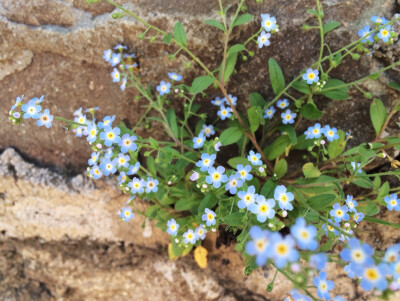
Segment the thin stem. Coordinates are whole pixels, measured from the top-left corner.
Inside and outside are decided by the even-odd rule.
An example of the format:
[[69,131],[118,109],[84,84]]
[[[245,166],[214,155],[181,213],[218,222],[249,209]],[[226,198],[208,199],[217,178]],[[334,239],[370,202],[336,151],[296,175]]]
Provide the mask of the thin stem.
[[318,61],[319,63],[319,68],[322,75],[323,72],[322,66],[321,62],[321,59],[323,54],[324,44],[324,35],[322,21],[322,17],[321,19],[322,12],[319,0],[316,0],[317,7],[318,13],[318,17],[317,15],[319,25],[320,35],[320,52]]
[[388,123],[393,116],[398,110],[397,111],[397,106],[400,105],[400,100],[398,100],[395,104],[393,108],[386,119],[379,133],[376,138],[376,139],[380,139],[381,136],[383,132],[386,128],[388,124]]
[[89,126],[86,124],[78,123],[72,120],[66,119],[58,116],[54,116],[54,119],[69,123],[73,125],[85,126]]

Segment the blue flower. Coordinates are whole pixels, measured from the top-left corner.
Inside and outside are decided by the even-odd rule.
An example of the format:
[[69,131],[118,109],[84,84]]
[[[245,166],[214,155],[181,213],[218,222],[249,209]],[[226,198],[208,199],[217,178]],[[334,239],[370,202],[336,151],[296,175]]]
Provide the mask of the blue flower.
[[327,262],[327,255],[324,253],[315,253],[317,254],[312,254],[309,259],[309,264],[319,271],[323,270],[326,266]]
[[356,276],[353,270],[350,269],[350,265],[346,265],[345,267],[344,265],[344,270],[347,274],[348,277],[351,278],[357,277]]
[[371,19],[373,22],[379,25],[380,24],[385,24],[389,21],[383,17],[373,16],[372,15]]
[[41,106],[36,104],[36,102],[32,100],[31,100],[27,103],[22,105],[21,110],[26,113],[22,116],[26,119],[30,118],[34,119],[38,119],[39,118],[39,114],[41,110]]
[[380,29],[379,34],[378,32],[377,37],[381,39],[385,42],[388,42],[391,35],[390,31],[391,27],[392,26],[388,25],[385,27]]
[[199,239],[204,240],[206,236],[207,230],[203,227],[205,226],[201,225],[195,229],[196,238]]
[[168,94],[170,91],[171,84],[168,82],[166,83],[165,81],[161,81],[159,85],[156,88],[157,92],[158,91],[161,96],[165,94]]
[[97,138],[97,134],[98,132],[97,127],[95,123],[93,123],[87,127],[88,135],[87,140],[89,143],[93,143],[95,142]]
[[213,126],[214,125],[207,125],[203,124],[202,127],[201,133],[203,133],[206,137],[210,137],[210,136],[215,134],[215,132]]
[[176,223],[175,219],[171,218],[173,219],[170,219],[167,223],[167,228],[168,226],[167,233],[174,236],[178,235],[177,234],[177,232],[179,228],[179,224]]
[[400,211],[400,201],[397,196],[396,194],[392,194],[389,196],[385,196],[384,201],[385,201],[387,205],[387,209],[390,210]]
[[293,210],[293,207],[291,203],[294,199],[294,197],[293,193],[287,191],[286,187],[282,185],[278,185],[275,189],[274,194],[274,198],[277,202],[278,200],[279,207],[283,210]]
[[115,120],[115,115],[111,116],[113,117],[107,116],[104,117],[103,122],[99,122],[97,125],[99,129],[102,129],[108,126],[111,126],[113,121]]
[[124,134],[122,137],[122,138],[118,145],[121,147],[121,151],[122,153],[126,153],[129,151],[136,151],[137,147],[137,145],[133,142],[137,140],[137,137],[133,135],[132,136],[129,134]]
[[382,263],[377,266],[374,263],[367,267],[359,266],[356,267],[355,275],[361,278],[361,288],[366,291],[369,291],[376,287],[378,290],[383,291],[388,287],[388,283],[386,279],[387,269],[387,264]]
[[[370,34],[370,27],[367,25],[366,24],[363,28],[358,31],[358,36],[360,37],[364,37]],[[366,38],[361,40],[362,43],[366,43],[368,41],[372,43],[374,42],[373,37],[375,35],[371,34]]]
[[351,166],[352,166],[354,172],[357,168],[357,172],[359,173],[362,173],[361,164],[362,163],[357,163],[356,165],[356,162],[351,162]]
[[177,74],[178,73],[172,72],[168,72],[168,74],[169,78],[175,81],[179,81],[182,80],[182,76]]
[[[110,60],[109,61],[112,67],[114,67],[118,64],[120,63],[121,59],[121,54],[119,53],[113,53]],[[116,70],[115,68],[114,70]]]
[[299,217],[291,228],[291,233],[296,239],[299,246],[302,250],[309,250],[313,251],[317,249],[318,245],[318,243],[316,240],[317,231],[315,227],[311,225],[306,226],[306,222],[304,218],[300,217]]
[[325,133],[324,129],[321,129],[321,127],[320,123],[316,123],[313,127],[309,127],[307,131],[304,134],[306,135],[306,139],[311,139],[320,138],[321,136],[321,135]]
[[383,258],[383,261],[390,263],[393,263],[399,260],[400,260],[400,244],[396,244],[394,245],[393,245],[388,248],[387,249]]
[[256,201],[249,205],[249,210],[253,213],[257,215],[257,220],[262,223],[266,221],[267,218],[272,219],[275,215],[275,210],[273,209],[275,205],[275,200],[273,199],[268,199],[267,201],[263,195],[259,195],[256,197]]
[[195,181],[198,179],[199,179],[200,176],[198,172],[194,171],[193,172],[191,176],[190,175],[190,180],[194,182]]
[[122,219],[126,222],[127,222],[134,217],[134,215],[131,208],[125,208],[125,207],[121,209],[120,214],[121,219]]
[[120,130],[118,127],[112,128],[110,127],[112,126],[108,126],[104,128],[104,132],[101,132],[100,134],[100,138],[106,142],[103,143],[107,146],[111,146],[113,143],[117,144],[121,141],[121,137],[119,136],[120,132]]
[[113,150],[114,148],[112,147],[107,148],[104,152],[104,158],[111,158],[113,155]]
[[114,48],[116,50],[122,51],[124,48],[126,51],[127,48],[128,47],[121,44],[117,44]]
[[216,167],[218,168],[210,167],[208,170],[209,176],[206,177],[206,182],[209,184],[213,184],[214,188],[218,188],[222,185],[220,184],[223,183],[227,182],[228,179],[226,175],[222,174],[225,172],[225,168],[221,166]]
[[158,187],[159,181],[150,177],[148,177],[146,183],[146,187],[145,192],[148,193],[152,192],[156,192],[158,191]]
[[323,132],[326,137],[328,141],[333,142],[331,141],[339,139],[339,135],[336,128],[330,128],[329,124],[328,126],[327,124],[324,128]]
[[283,238],[279,233],[276,232],[271,235],[270,239],[272,243],[271,249],[268,252],[270,256],[275,259],[275,263],[277,268],[284,268],[288,262],[296,262],[299,258],[299,254],[295,247],[295,241],[289,234]]
[[218,116],[220,116],[221,120],[225,120],[226,118],[230,118],[232,115],[232,109],[230,107],[226,107],[222,105],[221,104],[220,109],[217,113]]
[[318,82],[319,78],[318,73],[319,75],[319,71],[316,69],[314,70],[310,68],[305,72],[307,73],[303,74],[302,78],[307,81],[307,84],[311,84],[315,82]]
[[117,159],[111,160],[108,158],[106,158],[101,162],[100,167],[104,174],[106,176],[110,175],[110,173],[114,174],[116,171],[116,169]]
[[95,165],[99,158],[100,154],[99,152],[92,152],[91,157],[88,161],[88,165],[90,166]]
[[261,156],[261,154],[257,153],[255,153],[252,149],[249,153],[248,157],[247,155],[247,160],[251,162],[251,164],[257,166],[262,165]]
[[127,177],[125,172],[120,172],[118,179],[119,180],[119,184],[121,185],[126,182]]
[[349,195],[348,194],[346,199],[347,200],[345,200],[348,207],[350,213],[351,212],[356,213],[357,211],[355,207],[359,206],[358,205],[357,201],[353,200],[353,196]]
[[254,176],[250,174],[251,169],[252,169],[250,165],[247,165],[243,166],[242,164],[238,164],[237,167],[237,172],[236,174],[243,180],[245,180],[250,181],[253,177]]
[[282,100],[278,100],[277,105],[278,108],[283,109],[289,106],[289,103],[287,99],[286,98]]
[[290,109],[288,109],[283,113],[281,113],[282,123],[285,124],[293,124],[295,119],[297,115],[296,113],[292,113]]
[[120,87],[121,91],[124,91],[126,87],[127,82],[127,78],[128,77],[124,76],[121,81],[121,83]]
[[302,294],[296,289],[292,289],[289,294],[290,297],[285,298],[283,301],[311,301],[311,299],[307,296],[303,294]]
[[188,243],[195,244],[196,240],[196,235],[192,229],[189,229],[188,231],[183,234],[184,239],[184,243]]
[[137,173],[140,167],[140,163],[138,162],[136,162],[135,165],[131,165],[129,168],[129,169],[127,173],[129,175],[133,175]]
[[205,208],[205,212],[202,216],[202,220],[205,221],[207,226],[209,227],[216,224],[216,218],[215,220],[216,213],[213,211],[207,208]]
[[365,216],[363,213],[359,212],[358,212],[354,214],[353,218],[354,220],[357,224],[361,221],[362,221]]
[[249,209],[250,205],[254,203],[256,198],[257,198],[258,194],[255,194],[255,188],[253,185],[248,187],[247,191],[240,191],[238,192],[238,196],[240,200],[238,202],[238,206],[240,209],[247,208]]
[[193,140],[193,145],[194,143],[193,147],[194,149],[201,148],[203,145],[206,139],[205,138],[204,134],[202,133],[200,133],[198,137],[194,137]]
[[106,62],[110,62],[112,55],[112,50],[110,49],[106,49],[108,50],[104,50],[103,54],[103,58]]
[[328,232],[332,232],[337,236],[339,233],[339,231],[334,228],[331,224],[332,224],[337,227],[340,227],[339,223],[334,223],[330,220],[328,221],[331,223],[325,224],[322,225],[322,229],[325,231],[325,235],[328,236]]
[[267,33],[264,31],[263,30],[258,38],[258,47],[261,48],[264,46],[269,46],[270,44],[269,37],[270,39],[271,35],[270,33]]
[[273,116],[276,111],[274,107],[275,106],[271,106],[271,107],[265,110],[263,118],[265,118],[272,119]]
[[53,115],[50,115],[50,111],[47,109],[46,109],[42,112],[44,113],[40,113],[38,118],[37,125],[38,126],[43,126],[43,124],[46,128],[50,128],[52,125],[53,117],[54,119]]
[[102,175],[102,172],[100,168],[98,167],[100,166],[94,165],[90,170],[90,174],[95,180],[99,179]]
[[326,279],[326,273],[322,271],[319,275],[313,278],[313,283],[317,288],[317,294],[319,298],[327,300],[330,300],[331,298],[329,291],[333,289],[335,285],[334,285],[333,281],[329,280]]
[[235,174],[230,176],[227,183],[225,187],[225,190],[230,190],[228,191],[232,194],[236,194],[237,192],[237,188],[238,188],[242,187],[243,183],[243,181],[239,179],[239,176]]
[[120,73],[115,67],[111,73],[111,77],[113,78],[113,82],[120,82]]
[[[236,106],[237,102],[237,97],[235,96],[230,95],[232,94],[228,94],[228,99],[229,99],[231,104],[234,106]],[[229,105],[229,101],[226,98],[222,99],[226,102],[225,103]]]
[[340,204],[339,203],[335,203],[333,206],[333,210],[330,211],[330,215],[334,218],[335,222],[340,222],[343,220],[349,220],[349,216],[347,212],[348,212],[348,208],[346,205],[340,206]]
[[129,166],[129,161],[130,157],[127,155],[123,155],[125,154],[121,153],[118,155],[117,162],[117,166],[119,167],[123,167],[128,168]]
[[249,231],[249,234],[252,240],[247,243],[245,248],[247,253],[252,256],[256,256],[256,264],[259,266],[264,266],[268,257],[267,252],[271,242],[269,238],[271,234],[268,230],[263,230],[257,226],[252,226]]
[[361,245],[359,240],[351,237],[348,241],[348,248],[343,249],[340,253],[340,256],[344,261],[349,262],[349,270],[356,272],[364,267],[372,265],[374,262],[372,256],[374,252],[373,248],[370,245],[366,244]]
[[262,21],[261,22],[261,26],[268,32],[275,30],[277,25],[276,24],[276,18],[267,14],[261,14]]
[[197,167],[200,167],[201,172],[202,171],[206,171],[211,167],[212,167],[215,161],[216,157],[216,155],[214,154],[210,155],[206,153],[203,153],[201,156],[201,160],[199,160],[196,164]]
[[221,97],[217,97],[213,100],[211,100],[211,103],[216,106],[219,106],[219,108],[222,104],[223,106],[225,102],[225,98],[223,99],[219,98]]
[[131,189],[131,193],[134,194],[138,193],[142,193],[144,192],[144,188],[145,184],[146,184],[144,180],[134,177],[131,182],[128,183],[128,187],[132,188]]

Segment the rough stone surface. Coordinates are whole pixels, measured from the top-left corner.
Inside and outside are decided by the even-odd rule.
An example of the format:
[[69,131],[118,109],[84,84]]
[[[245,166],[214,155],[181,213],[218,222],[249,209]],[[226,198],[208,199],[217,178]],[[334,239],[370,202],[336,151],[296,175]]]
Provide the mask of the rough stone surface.
[[[273,271],[256,270],[247,278],[243,273],[243,260],[240,254],[234,251],[229,237],[222,230],[219,234],[209,233],[204,244],[209,253],[209,265],[204,271],[195,264],[191,254],[176,261],[169,261],[167,253],[168,236],[148,222],[143,230],[141,226],[144,220],[138,215],[128,223],[120,222],[117,212],[127,198],[114,188],[116,183],[98,181],[94,183],[80,175],[70,178],[26,162],[12,149],[7,149],[0,157],[0,300],[120,300],[124,298],[139,300],[222,300],[226,301],[243,300],[282,300],[292,285],[282,275],[278,276],[272,293],[266,293],[265,286],[273,279]],[[334,289],[334,294],[341,294],[349,300],[377,300],[373,294],[365,294],[355,283],[345,275],[343,270],[332,264],[329,268],[330,278],[341,284]],[[382,249],[399,240],[400,234],[379,226],[369,225],[362,228],[367,234],[362,238]],[[385,213],[385,217],[394,222],[399,222],[399,214]],[[137,206],[144,208],[145,202],[136,201]],[[371,240],[370,233],[374,233],[375,240]],[[393,300],[400,297],[398,293]]]

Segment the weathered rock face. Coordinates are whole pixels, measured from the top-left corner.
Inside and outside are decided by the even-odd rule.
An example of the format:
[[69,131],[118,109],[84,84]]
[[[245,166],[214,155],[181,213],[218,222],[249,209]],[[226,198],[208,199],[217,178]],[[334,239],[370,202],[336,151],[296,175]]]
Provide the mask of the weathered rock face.
[[[244,277],[242,258],[229,246],[216,247],[217,235],[210,235],[206,245],[210,253],[208,269],[200,270],[190,256],[175,262],[167,260],[168,237],[148,222],[142,230],[143,219],[139,216],[127,224],[120,222],[117,213],[127,198],[114,189],[115,182],[91,182],[81,175],[70,177],[71,172],[80,174],[85,169],[90,151],[85,140],[76,138],[56,122],[51,130],[37,128],[32,122],[24,122],[20,127],[12,127],[8,120],[8,112],[16,97],[23,94],[28,98],[45,94],[46,105],[54,114],[69,118],[76,108],[101,106],[99,117],[112,114],[132,127],[145,110],[143,101],[134,101],[137,92],[129,89],[123,93],[110,77],[111,70],[102,59],[102,51],[122,42],[141,56],[140,73],[145,81],[154,84],[166,79],[168,71],[173,70],[184,75],[187,85],[200,71],[197,67],[187,70],[183,66],[190,59],[181,53],[173,63],[166,56],[175,50],[158,41],[152,44],[137,37],[144,29],[139,23],[128,17],[118,20],[112,20],[113,6],[103,3],[89,5],[83,0],[0,0],[0,146],[0,150],[12,146],[33,164],[26,162],[12,150],[5,150],[0,159],[0,300],[120,300],[124,298],[135,300],[281,300],[291,285],[279,275],[273,294],[266,294],[265,287],[272,278],[272,272],[265,279],[263,271],[257,270],[249,277]],[[273,92],[269,84],[267,61],[271,56],[279,62],[287,79],[291,79],[313,62],[318,55],[319,39],[316,32],[302,32],[301,25],[311,17],[305,11],[315,5],[313,0],[269,0],[258,6],[254,1],[248,4],[249,11],[257,16],[261,13],[269,13],[277,17],[281,31],[271,39],[271,46],[260,50],[254,44],[255,57],[238,63],[237,71],[229,85],[229,92],[238,96],[240,107],[247,107],[249,93],[257,91],[270,100]],[[204,20],[216,18],[217,2],[208,0],[196,1],[134,0],[119,0],[145,19],[171,33],[176,20],[181,21],[187,30],[189,48],[213,69],[218,66],[222,52],[221,33],[204,24]],[[339,20],[343,26],[326,37],[333,50],[337,49],[356,37],[356,32],[372,15],[379,14],[389,18],[397,12],[400,3],[389,0],[323,1],[327,20]],[[368,116],[369,102],[354,90],[350,101],[338,102],[316,99],[317,105],[327,113],[322,122],[354,133],[354,144],[374,138]],[[346,80],[359,78],[390,62],[384,54],[354,62],[347,58],[344,64],[334,71],[334,76]],[[350,300],[375,300],[373,295],[361,295],[359,288],[338,269],[331,267],[332,277],[339,278],[341,285],[335,289],[335,294],[342,294]],[[375,82],[369,82],[364,85],[389,106],[396,100],[383,84],[391,77],[398,80],[398,73],[392,72]],[[232,44],[243,41],[259,29],[259,19],[233,32]],[[399,239],[398,235],[376,226],[367,229],[380,238],[379,247],[385,247]],[[139,129],[138,135],[160,137],[162,130],[155,124],[150,130]],[[206,104],[219,92],[210,90],[210,98],[198,100],[207,112],[214,113]],[[399,221],[398,214],[387,217],[394,221]],[[397,128],[393,120],[389,128]],[[51,170],[39,166],[50,166]]]
[[[69,178],[26,162],[12,149],[7,149],[0,157],[0,300],[120,300],[124,298],[137,300],[282,300],[291,287],[291,283],[279,274],[272,293],[266,293],[265,288],[274,275],[273,271],[256,270],[248,277],[244,276],[242,256],[236,252],[223,232],[217,234],[209,233],[204,244],[209,252],[209,266],[204,271],[196,265],[190,254],[176,261],[169,261],[167,252],[168,236],[147,221],[142,229],[143,218],[137,215],[128,223],[118,220],[118,211],[128,198],[113,188],[115,183],[95,182],[98,186],[79,175]],[[335,265],[330,265],[329,276],[341,285],[335,288],[334,294],[341,294],[349,300],[375,300],[374,294],[366,294]],[[399,232],[388,232],[387,228],[374,227],[367,229],[377,239],[363,238],[372,243],[382,240],[391,244],[400,239]],[[394,222],[399,222],[399,217],[393,214],[385,217]],[[142,202],[135,202],[140,209],[147,205]],[[379,243],[379,247],[386,248],[388,243]],[[393,300],[400,297],[399,293]]]

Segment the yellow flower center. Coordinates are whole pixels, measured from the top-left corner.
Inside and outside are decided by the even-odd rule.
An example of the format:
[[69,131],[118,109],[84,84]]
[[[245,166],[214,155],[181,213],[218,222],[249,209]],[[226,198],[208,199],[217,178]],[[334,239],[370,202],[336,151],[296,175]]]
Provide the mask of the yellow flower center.
[[290,120],[291,119],[291,115],[289,114],[288,114],[285,116],[286,120]]
[[225,111],[224,109],[222,112],[222,115],[226,115],[227,113],[226,109]]
[[309,73],[308,76],[309,79],[314,79],[315,75],[314,73]]
[[109,132],[107,135],[107,136],[109,139],[113,139],[114,137],[114,133],[113,132]]
[[209,220],[213,220],[214,218],[214,217],[210,212],[207,217]]
[[284,195],[281,195],[280,200],[283,202],[287,202],[287,197],[284,193]]
[[376,270],[372,268],[368,268],[370,269],[366,269],[365,273],[365,277],[370,280],[376,280],[378,277],[379,276]]
[[388,35],[388,31],[386,30],[382,30],[382,34],[383,36],[387,36]]
[[309,233],[307,231],[303,230],[301,233],[301,237],[304,239],[307,239],[309,237]]
[[125,140],[125,143],[124,144],[128,146],[128,144],[129,146],[131,142],[130,141],[130,140]]
[[319,132],[319,130],[318,129],[314,129],[313,132],[314,134],[318,134]]
[[135,188],[139,188],[140,187],[139,183],[135,183],[134,186]]
[[336,213],[336,215],[340,217],[340,216],[344,215],[343,214],[342,210],[337,210]]
[[47,116],[42,116],[42,120],[45,121],[49,120],[48,119]]
[[396,203],[396,200],[391,200],[391,205],[396,205],[397,201]]
[[161,88],[162,91],[165,91],[166,89],[165,85],[164,87],[163,85]]
[[264,213],[267,212],[268,208],[266,205],[261,205],[260,208],[260,212]]
[[151,182],[149,182],[148,185],[149,187],[153,187],[155,185]]
[[264,240],[257,240],[256,242],[256,246],[257,250],[262,251],[265,249],[266,241]]
[[96,131],[94,130],[91,131],[91,136],[94,136],[96,133]]
[[286,245],[284,244],[278,244],[276,248],[276,252],[280,255],[285,255],[287,253],[288,249]]
[[232,186],[236,186],[237,183],[234,179],[231,183]]
[[246,174],[246,172],[245,171],[241,171],[240,174],[243,178]]
[[219,180],[220,179],[220,175],[217,173],[216,172],[213,176],[214,181],[215,180]]
[[328,136],[333,136],[333,131],[328,131]]
[[267,27],[271,26],[271,22],[270,21],[266,21],[266,23],[265,23]]
[[193,234],[189,233],[187,236],[188,239],[192,239],[193,238]]
[[172,224],[170,227],[171,230],[175,230],[176,226],[175,228],[175,224]]

